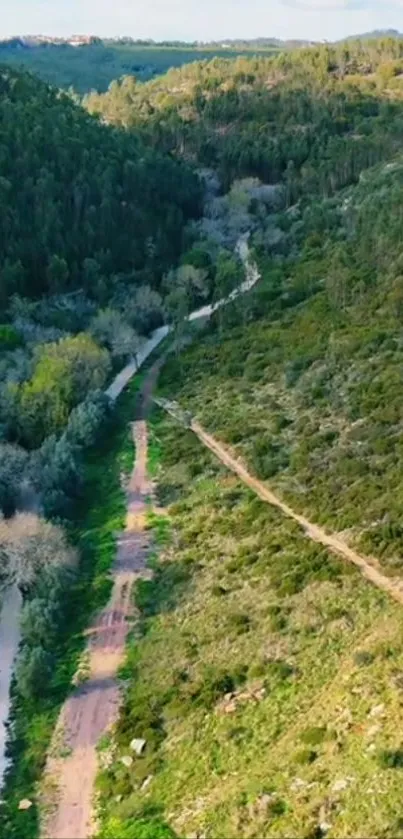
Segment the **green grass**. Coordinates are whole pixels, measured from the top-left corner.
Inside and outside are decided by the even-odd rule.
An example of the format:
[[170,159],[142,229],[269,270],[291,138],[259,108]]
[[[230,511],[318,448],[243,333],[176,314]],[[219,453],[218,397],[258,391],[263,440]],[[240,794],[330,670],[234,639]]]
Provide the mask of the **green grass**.
[[[54,654],[56,662],[49,699],[25,702],[14,692],[12,715],[14,735],[11,744],[12,767],[8,773],[3,797],[5,803],[0,808],[0,834],[14,839],[34,839],[38,834],[39,827],[36,800],[37,785],[41,778],[47,752],[62,703],[72,688],[72,679],[84,646],[83,632],[88,625],[89,616],[106,604],[111,590],[110,571],[115,552],[115,535],[124,525],[125,499],[121,483],[122,474],[130,472],[134,455],[132,438],[128,423],[133,419],[136,394],[140,379],[134,380],[118,402],[113,425],[102,444],[87,453],[85,493],[79,504],[70,527],[70,535],[80,554],[80,569],[77,583],[69,594],[71,607],[63,634],[56,639]],[[34,800],[34,806],[27,812],[18,812],[18,802],[23,798]]]
[[[153,556],[154,579],[138,586],[136,600],[141,616],[129,647],[125,669],[126,693],[112,748],[112,764],[99,778],[104,836],[127,835],[119,828],[129,824],[127,836],[136,837],[140,825],[155,817],[164,830],[168,826],[179,837],[202,834],[212,839],[232,837],[317,836],[321,821],[330,824],[328,836],[403,836],[400,808],[401,764],[400,756],[401,694],[399,674],[403,666],[403,612],[360,577],[356,570],[311,544],[296,526],[256,498],[218,464],[193,436],[156,412],[153,419],[152,442],[160,454],[157,473],[160,498],[165,500],[169,524],[157,556]],[[147,740],[145,753],[128,768],[119,762],[134,736]]]

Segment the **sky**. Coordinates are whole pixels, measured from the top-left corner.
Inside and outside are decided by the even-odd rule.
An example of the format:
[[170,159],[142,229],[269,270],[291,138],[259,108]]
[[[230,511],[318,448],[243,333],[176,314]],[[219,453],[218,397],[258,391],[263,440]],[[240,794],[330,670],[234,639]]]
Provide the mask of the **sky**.
[[403,0],[9,0],[0,0],[0,37],[22,34],[48,34],[62,36],[73,34],[93,34],[101,36],[129,35],[136,38],[199,40],[264,37],[325,39],[332,40],[378,28],[394,28],[403,31]]

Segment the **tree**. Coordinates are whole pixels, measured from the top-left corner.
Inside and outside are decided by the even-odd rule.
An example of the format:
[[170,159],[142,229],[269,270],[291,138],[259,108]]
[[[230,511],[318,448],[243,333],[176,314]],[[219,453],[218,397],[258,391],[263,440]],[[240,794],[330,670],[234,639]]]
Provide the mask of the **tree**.
[[[239,286],[242,281],[243,275],[243,269],[240,261],[235,259],[228,251],[221,250],[217,258],[213,300],[216,303],[227,299],[234,290]],[[227,314],[228,305],[223,305],[218,308],[217,313],[220,331],[222,330]],[[245,306],[243,300],[241,306]]]
[[0,565],[5,571],[8,581],[16,583],[25,597],[32,596],[42,571],[48,567],[58,568],[63,567],[72,569],[76,566],[77,558],[75,551],[68,545],[66,537],[62,529],[44,520],[33,514],[18,513],[14,518],[8,521],[0,519]]
[[97,390],[105,384],[110,367],[109,355],[106,350],[101,349],[90,336],[84,333],[39,347],[35,354],[35,368],[31,378],[16,388],[16,395],[18,408],[17,417],[17,426],[20,439],[29,446],[40,445],[46,436],[65,427],[71,409],[80,402],[93,390]]
[[128,324],[122,323],[122,324],[117,334],[113,338],[111,344],[112,356],[114,357],[123,359],[132,358],[137,362],[137,357],[143,341],[136,331]]
[[21,486],[28,459],[27,453],[19,446],[6,443],[0,443],[0,508],[7,517],[11,516],[15,511],[17,504]]
[[141,335],[147,335],[156,328],[161,325],[163,318],[163,303],[161,295],[148,285],[138,287],[133,296],[130,294],[125,301],[123,310],[125,318],[132,327]]
[[18,690],[22,697],[28,700],[43,695],[52,673],[53,658],[48,652],[39,646],[33,648],[27,647],[22,650],[17,660],[15,675]]
[[47,270],[47,277],[49,289],[52,293],[57,293],[63,290],[66,286],[69,275],[69,271],[67,263],[65,259],[60,257],[57,255],[53,255],[50,260]]

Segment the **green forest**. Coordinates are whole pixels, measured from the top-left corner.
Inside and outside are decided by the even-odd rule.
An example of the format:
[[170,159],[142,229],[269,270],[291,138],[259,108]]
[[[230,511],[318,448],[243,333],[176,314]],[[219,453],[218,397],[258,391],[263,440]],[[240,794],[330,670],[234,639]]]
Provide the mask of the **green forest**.
[[[53,74],[31,65],[56,86],[3,64],[0,77],[0,583],[17,585],[22,595],[22,642],[14,677],[8,768],[0,812],[0,831],[12,839],[39,837],[40,783],[58,712],[69,691],[90,614],[107,601],[116,534],[122,526],[125,504],[122,476],[130,472],[133,456],[127,424],[134,418],[141,373],[113,407],[103,392],[116,372],[138,355],[145,340],[163,323],[172,327],[172,346],[160,376],[159,395],[172,399],[239,456],[251,471],[296,510],[365,554],[386,576],[402,578],[402,374],[403,40],[386,38],[257,55],[204,59],[175,68],[146,81],[128,65],[96,85],[67,80],[54,48],[46,53]],[[160,512],[147,522],[155,540],[151,580],[139,582],[135,593],[138,619],[122,670],[123,702],[118,722],[98,751],[109,754],[98,776],[99,839],[150,839],[156,837],[326,837],[401,837],[402,608],[363,579],[358,571],[307,538],[301,529],[264,504],[204,451],[199,441],[156,408],[151,417],[149,462]],[[257,285],[193,331],[186,320],[195,307],[226,298],[242,281],[244,269],[236,245],[245,240],[262,277]],[[133,737],[146,739],[145,755],[124,764]],[[26,797],[35,803],[27,813],[17,807]],[[82,96],[58,89],[72,84]]]
[[[244,54],[248,55],[251,50],[242,46],[224,49],[219,45],[203,48],[182,44],[175,46],[131,44],[125,41],[114,43],[102,42],[76,47],[67,44],[53,45],[24,46],[16,39],[17,43],[0,42],[0,61],[9,64],[15,69],[24,69],[36,74],[46,82],[63,89],[71,89],[81,95],[93,90],[104,92],[112,81],[126,75],[133,75],[143,82],[164,73],[172,67],[179,67],[185,64],[217,56],[232,58]],[[267,54],[278,51],[274,46],[260,48],[256,46],[252,52]]]

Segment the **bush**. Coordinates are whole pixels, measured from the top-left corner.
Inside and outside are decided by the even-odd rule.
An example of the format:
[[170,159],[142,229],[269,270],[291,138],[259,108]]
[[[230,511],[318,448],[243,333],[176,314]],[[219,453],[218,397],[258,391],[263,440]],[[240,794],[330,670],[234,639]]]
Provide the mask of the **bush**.
[[357,651],[354,655],[354,663],[358,666],[368,666],[373,663],[375,658],[374,654],[368,651]]
[[45,691],[52,673],[52,658],[42,647],[30,648],[23,649],[18,658],[15,671],[15,675],[17,688],[22,697],[27,700],[41,696]]
[[154,817],[146,818],[133,818],[122,821],[119,818],[111,817],[107,821],[97,839],[175,839],[176,835],[169,826]]
[[327,731],[326,727],[313,727],[304,730],[301,734],[299,739],[305,744],[314,746],[322,743],[326,737]]
[[229,626],[230,630],[235,631],[237,635],[243,634],[249,631],[251,627],[251,622],[249,616],[245,614],[239,613],[234,613],[229,616],[228,621]]
[[295,754],[295,762],[300,765],[309,765],[313,763],[317,759],[318,755],[316,751],[309,749],[303,749]]
[[380,753],[378,757],[378,761],[380,765],[383,769],[397,769],[403,768],[403,749],[399,749],[395,750],[384,750]]

